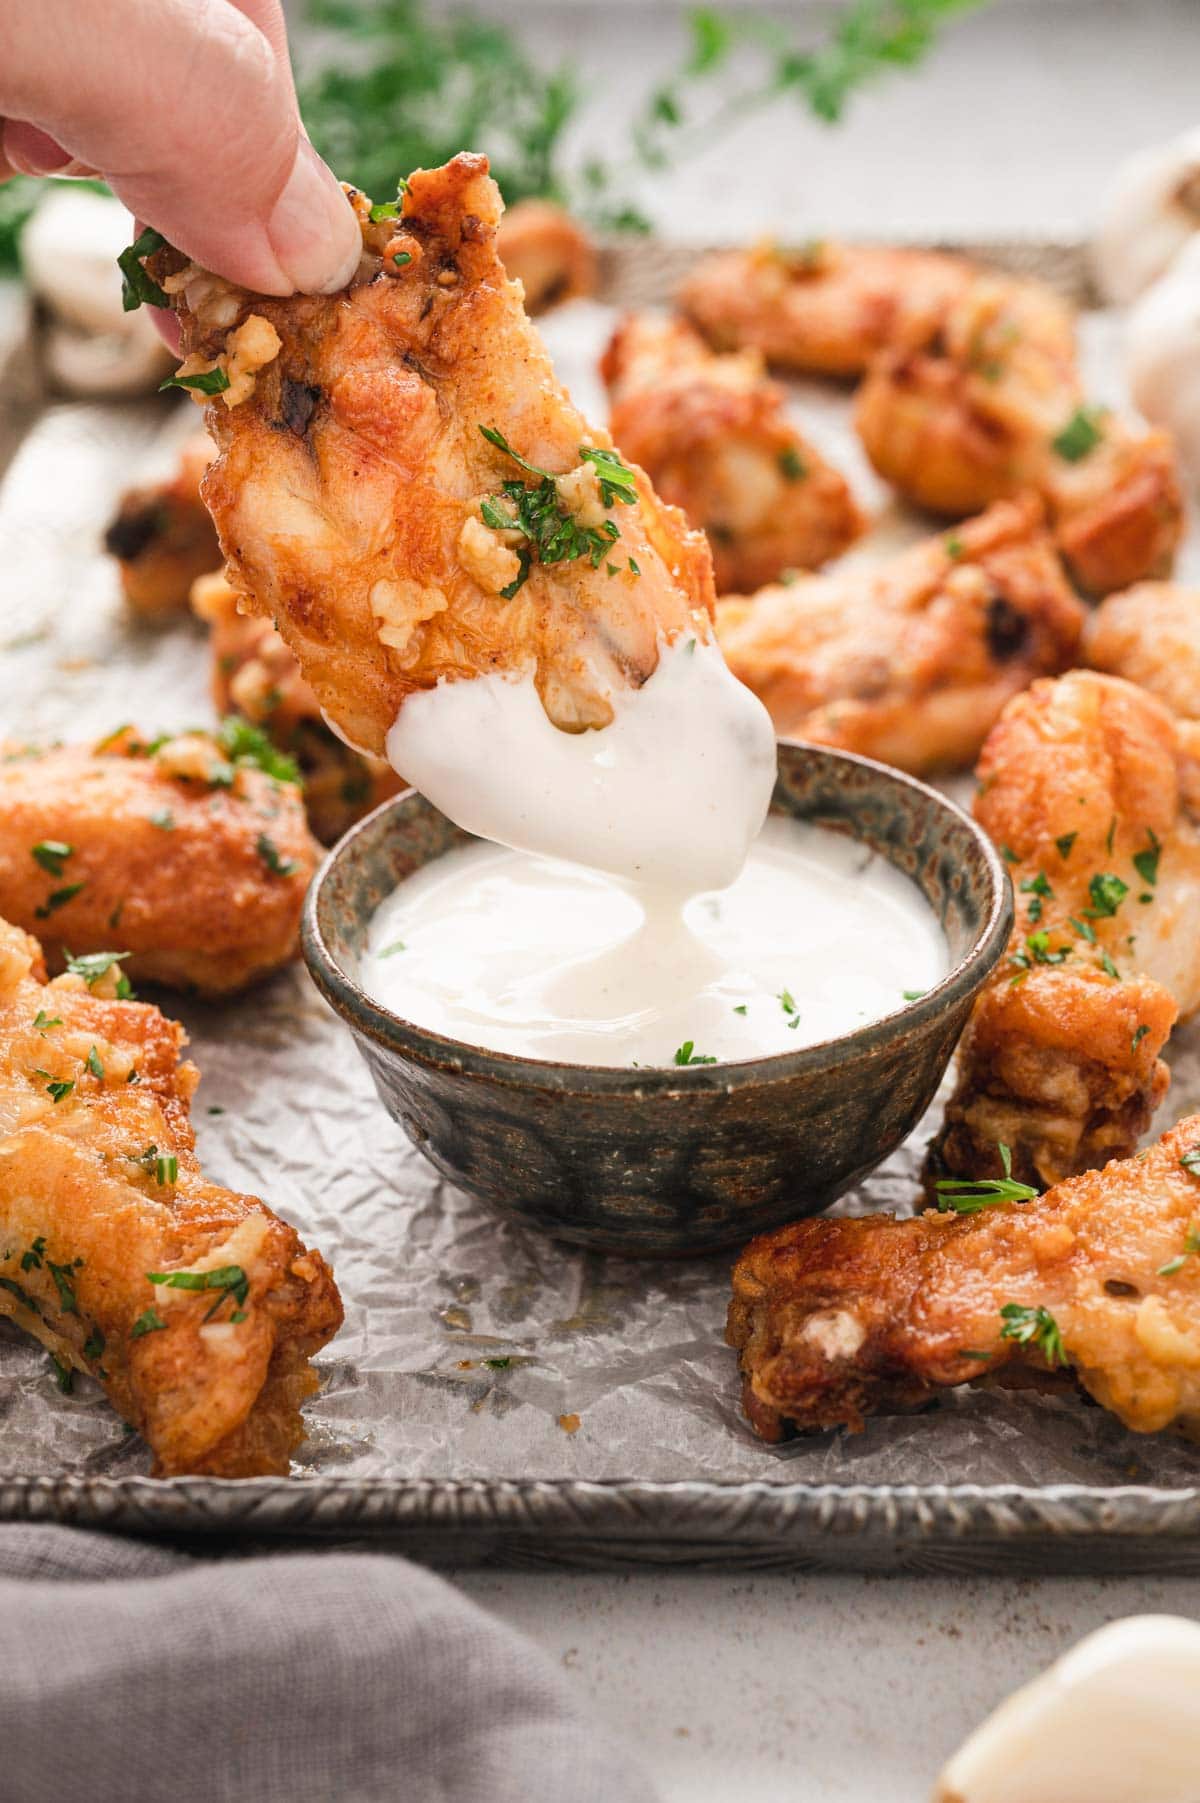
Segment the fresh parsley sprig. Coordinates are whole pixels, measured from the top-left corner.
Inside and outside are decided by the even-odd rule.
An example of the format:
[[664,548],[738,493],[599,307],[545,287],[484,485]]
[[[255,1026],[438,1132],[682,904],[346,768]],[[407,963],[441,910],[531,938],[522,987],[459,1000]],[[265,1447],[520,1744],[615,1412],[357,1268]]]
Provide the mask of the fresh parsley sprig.
[[1060,1330],[1053,1316],[1044,1306],[1010,1303],[1001,1307],[1000,1314],[1003,1321],[1000,1337],[1018,1343],[1035,1345],[1041,1350],[1049,1368],[1068,1364]]
[[934,1184],[938,1211],[972,1214],[994,1205],[1009,1202],[1018,1203],[1034,1199],[1041,1193],[1038,1189],[1012,1178],[1012,1160],[1009,1145],[999,1142],[997,1147],[1004,1175],[1002,1179],[940,1179]]

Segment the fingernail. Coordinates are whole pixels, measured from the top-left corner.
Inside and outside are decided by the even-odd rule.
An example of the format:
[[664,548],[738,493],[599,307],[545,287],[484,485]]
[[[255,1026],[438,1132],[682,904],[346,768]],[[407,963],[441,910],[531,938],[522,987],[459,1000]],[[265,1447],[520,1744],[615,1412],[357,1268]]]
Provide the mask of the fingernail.
[[307,141],[301,137],[290,176],[273,209],[266,231],[276,260],[298,290],[311,293],[332,293],[347,285],[357,267],[363,249],[358,221],[335,179]]

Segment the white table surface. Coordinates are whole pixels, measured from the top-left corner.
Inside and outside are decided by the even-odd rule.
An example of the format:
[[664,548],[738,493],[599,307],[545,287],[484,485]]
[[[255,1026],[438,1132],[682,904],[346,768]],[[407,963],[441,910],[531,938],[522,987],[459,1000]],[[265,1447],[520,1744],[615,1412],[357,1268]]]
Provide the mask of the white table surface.
[[[1150,1610],[1200,1616],[1200,1580],[1052,1578],[1033,1580],[640,1574],[624,1577],[472,1571],[455,1579],[470,1596],[534,1637],[560,1663],[574,1686],[637,1750],[670,1803],[925,1803],[942,1762],[992,1706],[1087,1632],[1119,1616]],[[1105,180],[1129,151],[1200,120],[1200,5],[1116,0],[1035,0],[1035,4],[1004,4],[956,26],[924,74],[898,77],[859,101],[845,126],[832,132],[792,112],[754,121],[702,158],[656,179],[642,198],[663,231],[701,241],[740,237],[772,227],[902,235],[1075,234],[1089,229]],[[679,28],[668,7],[575,5],[567,22],[560,8],[523,4],[549,55],[574,43],[577,64],[597,79],[586,128],[614,131],[634,92],[670,66]],[[609,55],[639,78],[604,79],[591,20],[602,13]]]

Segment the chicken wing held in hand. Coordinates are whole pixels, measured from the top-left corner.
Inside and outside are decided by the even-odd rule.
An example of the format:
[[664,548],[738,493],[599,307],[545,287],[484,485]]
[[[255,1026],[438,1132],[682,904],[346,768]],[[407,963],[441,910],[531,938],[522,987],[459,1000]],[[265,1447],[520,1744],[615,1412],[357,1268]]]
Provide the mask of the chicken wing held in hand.
[[[235,289],[164,248],[146,266],[180,307],[185,379],[208,389],[207,420],[219,450],[203,484],[234,586],[280,629],[331,724],[358,749],[389,759],[461,824],[517,844],[604,865],[615,826],[605,783],[633,785],[654,815],[639,842],[637,867],[678,868],[704,840],[685,819],[698,808],[714,811],[723,771],[736,769],[716,831],[723,841],[697,888],[733,879],[765,812],[774,772],[774,742],[763,710],[726,673],[711,638],[712,572],[706,544],[572,407],[496,253],[499,194],[482,157],[461,154],[443,168],[415,172],[397,203],[380,209],[355,193],[364,253],[355,281],[341,294],[270,299]],[[612,741],[579,743],[580,735],[629,720],[639,734],[661,706],[673,719],[655,785],[628,766],[611,779]],[[545,793],[523,793],[512,762],[536,738],[530,770],[559,773],[573,795],[551,808]],[[667,652],[695,645],[706,655],[668,660]]]
[[755,349],[780,369],[842,375],[859,375],[880,351],[934,326],[951,299],[971,280],[972,267],[965,259],[922,250],[817,242],[790,253],[767,241],[749,249],[704,256],[679,293],[679,305],[717,349]]
[[1200,1007],[1200,837],[1196,822],[1196,736],[1147,693],[1115,678],[1076,670],[1054,681],[1042,680],[1010,703],[989,737],[980,761],[976,816],[1008,860],[1018,906],[1010,950],[976,1003],[958,1052],[956,1086],[928,1161],[928,1178],[1000,1176],[999,1143],[1010,1148],[1015,1176],[1040,1187],[1130,1153],[1166,1091],[1168,1076],[1159,1056],[1177,1015]]
[[188,1112],[197,1072],[180,1059],[184,1031],[150,1006],[121,998],[122,964],[106,954],[81,962],[76,973],[45,983],[37,942],[0,921],[0,1310],[51,1352],[65,1388],[76,1371],[96,1377],[119,1413],[143,1435],[154,1453],[156,1476],[199,1472],[228,1478],[284,1472],[304,1433],[299,1404],[318,1387],[309,1360],[342,1324],[341,1301],[327,1264],[263,1203],[205,1180],[197,1163]]
[[993,275],[978,277],[951,302],[942,318],[875,360],[856,398],[856,424],[875,469],[917,505],[955,518],[1030,488],[1043,496],[1060,550],[1080,588],[1100,596],[1144,577],[1168,572],[1182,532],[1182,498],[1170,440],[1163,433],[1137,429],[1086,402],[1076,367],[1073,317],[1065,305],[1043,285]]
[[777,1441],[790,1425],[804,1429],[858,1428],[872,1411],[918,1407],[943,1388],[1022,1371],[1040,1375],[1068,1367],[1084,1390],[1135,1432],[1200,1431],[1200,1115],[1183,1120],[1147,1152],[1064,1182],[1024,1201],[998,1199],[995,1185],[959,1192],[959,1212],[804,1221],[753,1240],[735,1266],[726,1338],[739,1351],[747,1416],[762,1438]]
[[40,936],[53,965],[60,967],[65,948],[83,954],[115,948],[129,955],[129,974],[136,979],[227,995],[269,974],[296,957],[303,895],[320,856],[307,828],[294,768],[251,729],[231,720],[216,736],[200,732],[149,739],[125,727],[96,746],[64,746],[46,749],[0,745],[0,915]]
[[703,528],[712,547],[717,592],[759,588],[789,569],[814,569],[843,552],[866,525],[845,480],[787,418],[782,390],[766,377],[758,353],[714,354],[686,321],[643,313],[627,315],[616,327],[601,366],[613,403],[609,427],[623,454],[645,469],[663,498],[681,508],[692,524]]
[[1035,501],[1000,504],[954,531],[905,550],[884,563],[805,578],[746,597],[718,601],[717,634],[731,669],[764,701],[780,733],[859,752],[916,773],[970,766],[1005,703],[1038,676],[1068,668],[1076,656],[1084,611],[1064,580]]

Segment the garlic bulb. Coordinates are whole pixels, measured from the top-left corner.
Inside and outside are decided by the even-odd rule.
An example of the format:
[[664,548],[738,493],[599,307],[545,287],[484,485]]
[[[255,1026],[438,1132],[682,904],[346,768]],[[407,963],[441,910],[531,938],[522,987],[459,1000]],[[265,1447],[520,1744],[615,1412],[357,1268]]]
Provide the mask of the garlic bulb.
[[19,252],[27,284],[39,303],[43,321],[43,364],[53,384],[69,393],[87,395],[134,393],[154,387],[174,365],[145,308],[126,314],[121,301],[122,279],[115,260],[133,236],[133,219],[117,199],[64,182],[46,196],[22,229]]
[[1194,1803],[1200,1792],[1200,1624],[1177,1617],[1148,1615],[1115,1622],[1087,1637],[1047,1670],[1000,1705],[943,1769],[934,1803]]
[[1168,142],[1136,154],[1121,167],[1107,197],[1093,247],[1098,279],[1106,299],[1118,305],[1128,305],[1165,271],[1192,235],[1200,228],[1200,126]]
[[1194,479],[1200,479],[1200,236],[1194,237],[1179,254],[1167,273],[1152,285],[1131,310],[1125,326],[1125,357],[1127,381],[1132,399],[1149,420],[1172,430],[1181,457]]

